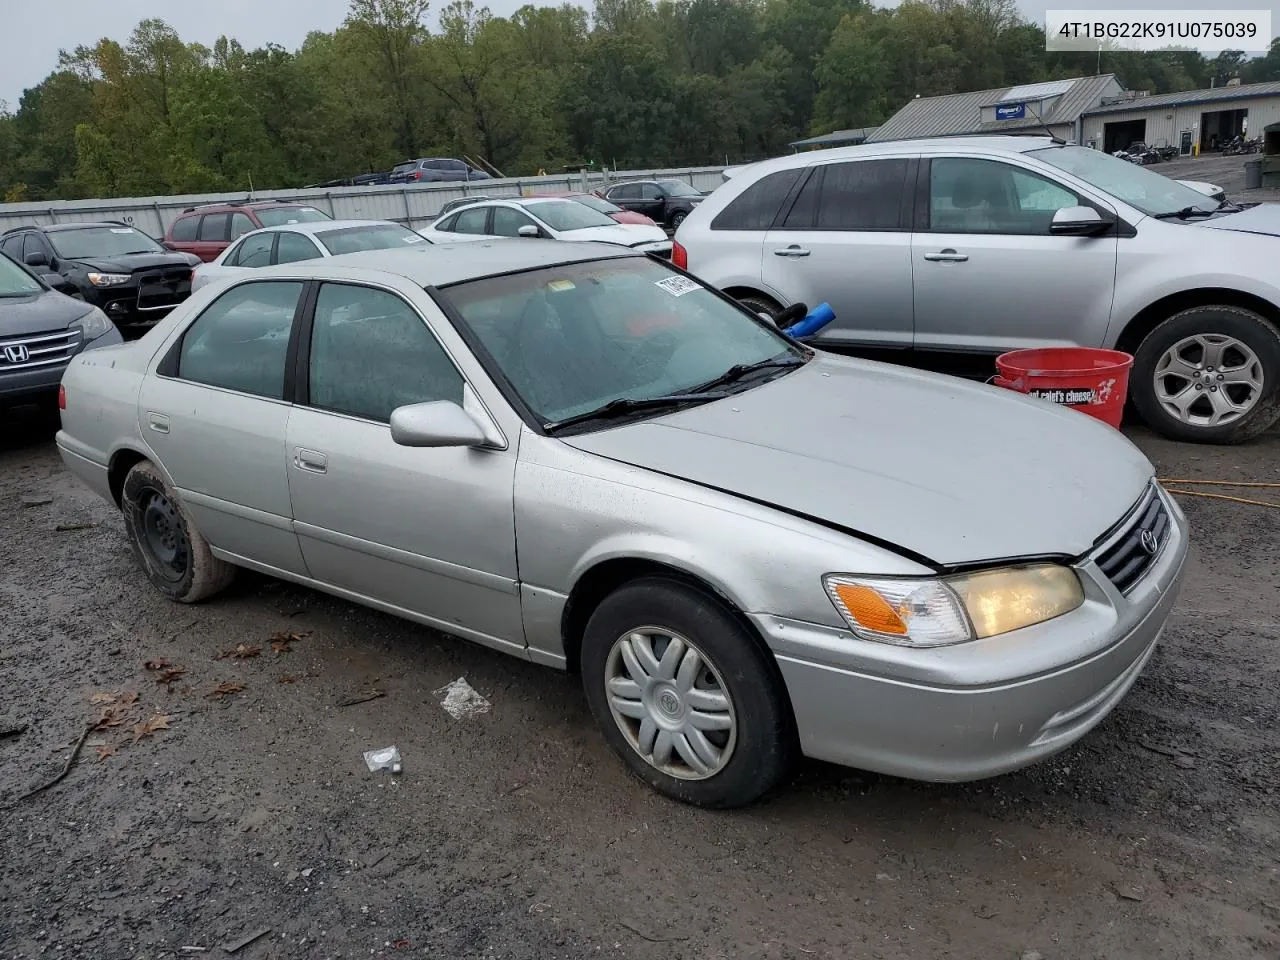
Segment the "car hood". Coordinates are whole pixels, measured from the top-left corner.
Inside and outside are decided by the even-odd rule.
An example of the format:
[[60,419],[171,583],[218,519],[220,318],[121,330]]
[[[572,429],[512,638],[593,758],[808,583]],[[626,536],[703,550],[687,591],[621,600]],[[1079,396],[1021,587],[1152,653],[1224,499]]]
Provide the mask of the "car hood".
[[559,234],[560,239],[575,242],[603,242],[631,246],[642,243],[658,242],[668,240],[666,233],[660,227],[652,226],[616,224],[618,225],[594,227],[563,232]]
[[577,449],[735,494],[862,534],[943,566],[1052,555],[1074,557],[1086,553],[1140,498],[1154,473],[1148,460],[1119,432],[1084,414],[980,384],[871,362],[819,355],[800,370],[730,398],[646,421],[563,439]]
[[1195,224],[1207,228],[1276,236],[1280,236],[1280,204],[1272,203],[1263,203],[1239,212],[1222,216]]
[[0,298],[0,338],[64,329],[73,321],[85,315],[91,308],[86,303],[57,292],[48,291],[19,298]]
[[193,255],[166,251],[131,254],[111,257],[76,258],[74,262],[92,270],[104,272],[129,273],[151,268],[181,266],[193,266],[201,261]]
[[633,211],[625,210],[620,210],[608,215],[613,219],[620,224],[629,225],[636,225],[657,226],[654,220],[645,215]]

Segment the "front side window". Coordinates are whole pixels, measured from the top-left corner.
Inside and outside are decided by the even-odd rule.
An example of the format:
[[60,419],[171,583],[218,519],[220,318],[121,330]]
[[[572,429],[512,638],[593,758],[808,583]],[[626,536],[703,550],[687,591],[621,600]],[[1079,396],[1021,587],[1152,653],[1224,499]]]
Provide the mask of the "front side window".
[[39,293],[44,289],[26,270],[6,257],[0,257],[0,298],[11,297],[23,297]]
[[486,231],[486,223],[489,211],[488,207],[466,208],[459,212],[451,228],[451,232],[478,235],[484,235]]
[[617,225],[612,218],[573,201],[559,199],[528,203],[524,209],[558,232],[565,232],[596,227]]
[[329,221],[331,217],[319,210],[311,207],[282,207],[280,208],[260,208],[254,211],[263,226],[283,226],[296,223],[303,223]]
[[1101,191],[1119,199],[1151,216],[1167,215],[1188,209],[1203,213],[1211,213],[1219,206],[1216,201],[1170,178],[1102,152],[1078,146],[1064,146],[1033,150],[1027,154],[1080,179]]
[[196,216],[185,216],[175,221],[172,228],[171,239],[175,242],[192,242],[196,240],[200,218]]
[[1058,185],[1029,172],[998,161],[973,158],[934,158],[930,164],[930,228],[933,232],[1020,235],[1048,235],[1055,210],[1078,205],[1076,196]]
[[538,418],[547,424],[595,410],[618,397],[641,399],[684,393],[725,374],[732,366],[800,354],[777,331],[756,320],[709,289],[648,258],[623,258],[565,265],[454,284],[440,291],[491,355],[499,371]]
[[[23,255],[24,261],[34,254],[45,254],[45,248],[38,235],[33,233],[30,233],[26,235],[23,247]],[[68,249],[79,249],[73,245],[68,245]],[[63,256],[70,256],[64,253]]]
[[258,268],[270,265],[273,241],[276,234],[269,232],[263,232],[245,238],[228,259],[228,265],[250,268]]
[[280,231],[277,244],[276,264],[284,264],[320,258],[322,253],[312,240],[306,236],[292,231]]
[[682,181],[670,179],[658,181],[658,185],[663,193],[668,196],[679,197],[699,197],[703,195],[690,185]]
[[258,228],[247,215],[238,212],[231,215],[230,237],[235,239]]
[[413,403],[445,400],[462,403],[463,379],[420,316],[402,298],[384,290],[328,282],[321,287],[316,304],[310,352],[309,399],[312,406],[380,422],[388,422],[393,409]]
[[49,238],[58,256],[65,259],[76,259],[117,256],[138,253],[165,252],[165,248],[143,233],[127,226],[94,226],[51,233]]
[[768,230],[798,178],[804,171],[800,169],[790,169],[772,173],[753,183],[716,215],[711,224],[712,230]]
[[205,309],[183,335],[180,349],[177,376],[182,379],[278,400],[283,397],[286,355],[294,315],[303,286],[301,282],[247,282],[226,292]]
[[523,212],[509,207],[500,206],[493,209],[493,216],[492,233],[497,236],[508,237],[518,237],[520,228],[526,226],[532,226],[536,228],[536,224]]
[[8,238],[0,243],[0,251],[16,261],[22,261],[23,236],[19,234]]
[[651,183],[645,183],[640,185],[640,193],[641,199],[648,200],[660,200],[664,195],[662,190],[657,184]]
[[422,244],[426,242],[422,236],[397,224],[385,223],[316,232],[315,237],[333,256],[370,250],[388,249],[417,244]]
[[228,214],[205,215],[201,222],[197,239],[202,242],[226,242],[229,238],[229,228],[228,224],[229,218]]

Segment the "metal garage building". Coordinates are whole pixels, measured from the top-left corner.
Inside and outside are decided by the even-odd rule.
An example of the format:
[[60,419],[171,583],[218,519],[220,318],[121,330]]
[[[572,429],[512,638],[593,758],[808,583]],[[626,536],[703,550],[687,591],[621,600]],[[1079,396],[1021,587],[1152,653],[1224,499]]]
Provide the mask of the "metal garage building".
[[1176,145],[1182,154],[1190,154],[1195,143],[1202,150],[1210,150],[1237,135],[1261,136],[1266,125],[1280,120],[1280,82],[1249,84],[1154,95],[1131,92],[1110,96],[1100,105],[1084,111],[1084,142],[1110,152],[1127,147],[1131,142],[1142,141],[1154,146]]
[[869,137],[869,142],[988,133],[1029,133],[1044,130],[1045,124],[1060,138],[1082,142],[1080,119],[1083,114],[1124,93],[1124,89],[1113,74],[1094,76],[916,99],[909,102]]

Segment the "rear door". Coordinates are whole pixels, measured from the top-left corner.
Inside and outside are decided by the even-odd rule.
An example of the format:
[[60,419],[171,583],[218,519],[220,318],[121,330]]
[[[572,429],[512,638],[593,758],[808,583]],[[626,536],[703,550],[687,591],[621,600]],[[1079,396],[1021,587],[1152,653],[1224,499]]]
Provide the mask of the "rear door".
[[234,244],[221,258],[210,263],[200,265],[193,273],[192,292],[213,283],[243,274],[247,270],[269,266],[272,261],[272,253],[277,235],[275,231],[265,231],[248,236]]
[[833,308],[836,320],[819,334],[823,339],[863,346],[910,348],[913,338],[910,217],[912,196],[907,184],[917,161],[907,157],[875,157],[814,166],[779,223],[765,234],[761,273],[764,283],[789,303],[804,302],[811,307],[825,301]]
[[1098,345],[1103,342],[1110,317],[1115,285],[1119,230],[1095,237],[1052,236],[1049,227],[1056,210],[1085,204],[1114,219],[1116,211],[1035,170],[1003,160],[981,157],[950,156],[921,161],[917,230],[912,237],[916,348],[997,354],[1008,350],[1045,345]]
[[196,240],[186,252],[194,253],[206,262],[211,262],[224,250],[230,241],[229,214],[225,213],[207,214],[201,217]]
[[640,184],[621,184],[606,192],[606,199],[625,209],[644,213],[645,202],[642,200]]
[[186,215],[178,218],[171,227],[165,245],[175,251],[190,253],[196,253],[196,246],[201,218],[199,215]]
[[286,400],[286,368],[294,322],[302,304],[305,285],[300,281],[254,280],[236,285],[211,302],[169,347],[155,374],[145,377],[139,399],[140,429],[204,536],[217,551],[260,568],[306,574],[292,522],[285,449],[286,428],[292,408]]

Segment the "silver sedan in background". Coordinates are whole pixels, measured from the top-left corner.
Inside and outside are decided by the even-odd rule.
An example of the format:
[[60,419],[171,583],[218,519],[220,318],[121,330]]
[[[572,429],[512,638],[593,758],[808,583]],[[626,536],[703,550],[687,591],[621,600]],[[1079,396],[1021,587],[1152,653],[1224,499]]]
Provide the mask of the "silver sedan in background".
[[122,511],[126,536],[154,586],[180,603],[209,598],[242,566],[333,593],[535,662],[578,672],[603,735],[636,774],[665,794],[695,804],[724,807],[751,802],[783,779],[797,754],[928,781],[998,775],[1058,751],[1091,730],[1125,694],[1149,659],[1178,589],[1188,542],[1184,517],[1125,437],[1087,416],[983,385],[815,352],[668,264],[615,246],[498,240],[369,253],[268,268],[196,294],[140,341],[79,356],[64,377],[66,408],[57,442],[67,466]]

